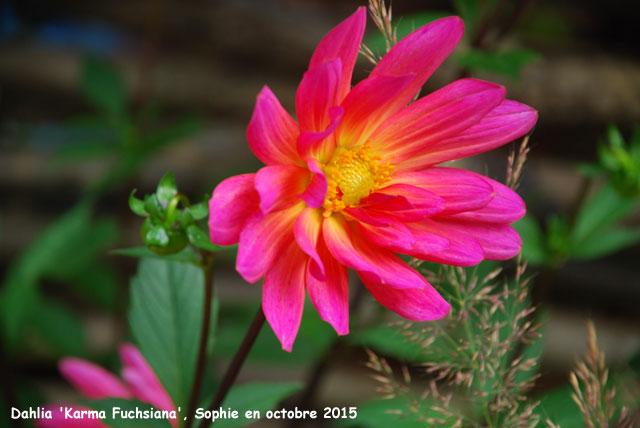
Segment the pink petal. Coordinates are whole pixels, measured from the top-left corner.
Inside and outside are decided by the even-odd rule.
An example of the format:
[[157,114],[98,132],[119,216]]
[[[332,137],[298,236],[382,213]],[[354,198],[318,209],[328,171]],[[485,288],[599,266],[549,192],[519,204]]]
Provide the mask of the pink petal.
[[355,228],[350,227],[342,215],[334,214],[324,220],[323,225],[323,237],[328,248],[333,257],[341,263],[358,271],[366,272],[378,281],[396,288],[423,288],[427,281],[400,259],[397,255],[370,242]]
[[34,422],[34,425],[38,428],[109,428],[107,425],[103,424],[100,420],[96,419],[82,418],[84,419],[66,419],[64,413],[65,412],[60,412],[60,407],[72,408],[72,412],[76,410],[80,411],[85,410],[91,410],[87,407],[74,405],[46,405],[44,407],[45,411],[51,411],[52,419],[39,419]]
[[[416,245],[406,254],[425,260],[457,266],[472,266],[481,262],[485,256],[482,248],[478,242],[471,236],[448,224],[434,221],[429,219],[425,219],[420,222],[407,224],[407,226],[416,238]],[[449,244],[446,249],[439,250],[444,241],[442,240],[447,240]]]
[[417,154],[414,158],[408,159],[397,165],[396,171],[413,170],[420,170],[439,163],[471,156],[491,150],[522,136],[531,130],[537,120],[537,112],[532,108],[520,103],[509,100],[505,100],[477,123],[463,131],[460,134],[430,143],[427,150],[421,155]]
[[323,217],[321,209],[307,208],[299,215],[294,227],[294,236],[296,241],[302,250],[312,259],[309,263],[311,269],[317,278],[323,280],[325,279],[325,269],[317,249],[319,239],[321,230]]
[[423,289],[397,289],[372,281],[365,276],[360,276],[364,284],[374,297],[381,305],[407,319],[417,321],[429,321],[444,318],[450,310],[450,306],[432,286],[428,283]]
[[368,207],[370,210],[387,211],[400,220],[407,222],[417,221],[423,218],[435,215],[443,210],[445,202],[441,197],[425,189],[407,184],[400,183],[396,184],[392,184],[377,190],[377,193],[385,194],[393,196],[400,196],[406,198],[412,207],[404,210],[399,209],[395,209],[395,203],[388,205],[384,203]]
[[296,142],[299,132],[298,126],[291,116],[283,109],[276,97],[266,85],[259,94],[253,114],[247,129],[247,139],[254,154],[266,165],[285,164],[301,164],[296,147]]
[[338,144],[350,147],[365,143],[368,138],[386,118],[393,114],[389,107],[413,79],[413,75],[403,75],[401,76],[382,76],[370,77],[360,82],[351,90],[342,103],[344,110],[344,116],[336,132],[338,137]]
[[429,77],[453,50],[463,35],[464,25],[461,19],[457,17],[447,17],[435,21],[416,30],[404,38],[397,44],[381,59],[371,73],[370,77],[383,76],[396,76],[410,74],[414,74],[412,81],[396,98],[389,108],[391,112],[395,113],[410,102]]
[[310,69],[319,65],[337,58],[341,60],[342,68],[340,82],[341,82],[340,97],[341,101],[347,93],[351,86],[352,71],[356,61],[362,40],[366,23],[366,7],[359,7],[356,12],[329,32],[318,45],[311,59],[309,67]]
[[329,114],[329,109],[340,104],[339,91],[341,86],[340,77],[341,79],[342,65],[341,60],[338,58],[311,68],[305,73],[296,93],[296,110],[300,127],[303,131],[312,131],[317,132],[325,130],[331,122]]
[[291,352],[293,344],[299,328],[303,312],[305,296],[305,276],[308,257],[299,249],[295,243],[290,243],[286,249],[266,274],[263,286],[262,301],[263,310],[266,318],[281,343],[284,350]]
[[255,188],[260,196],[260,209],[264,214],[286,208],[300,201],[298,195],[305,190],[308,175],[308,171],[304,168],[294,165],[274,165],[261,168],[255,175]]
[[309,159],[307,162],[308,167],[312,174],[311,179],[306,189],[299,197],[303,199],[309,207],[317,208],[323,205],[328,188],[328,183],[320,164],[316,159]]
[[244,174],[231,177],[221,182],[214,191],[209,203],[209,223],[210,238],[213,243],[221,245],[231,245],[237,243],[242,229],[247,219],[251,214],[259,209],[260,198],[254,187],[255,174]]
[[494,193],[493,199],[485,206],[476,210],[471,210],[454,215],[448,218],[473,221],[496,223],[511,223],[517,221],[525,215],[526,209],[524,202],[518,194],[508,187],[496,181],[486,177],[482,177],[487,183],[491,185]]
[[480,244],[484,253],[484,258],[491,260],[505,260],[513,257],[520,252],[522,245],[521,239],[517,232],[510,226],[506,224],[497,224],[476,222],[458,221],[451,219],[444,219],[439,221],[440,225],[449,227],[457,232],[471,237]]
[[325,267],[325,280],[320,280],[308,267],[306,276],[307,286],[310,299],[314,305],[322,319],[332,325],[338,335],[345,335],[349,333],[349,310],[348,287],[348,275],[347,268],[335,260],[331,255],[322,240],[319,241],[319,253]]
[[399,173],[393,175],[390,184],[403,183],[426,189],[444,200],[443,210],[435,215],[448,215],[466,211],[477,210],[486,206],[494,197],[494,190],[485,177],[473,172],[461,169],[442,167],[432,167],[421,171]]
[[396,165],[405,160],[430,151],[430,145],[445,138],[453,137],[478,122],[505,99],[505,89],[501,86],[491,83],[473,79],[463,79],[452,83],[447,86],[420,99],[397,113],[386,122],[372,136],[369,144],[391,158]]
[[352,218],[359,222],[371,225],[378,226],[388,226],[392,223],[388,216],[378,212],[358,207],[347,207],[343,212]]
[[280,257],[282,249],[289,243],[293,241],[293,227],[297,217],[305,207],[302,202],[292,207],[267,214],[257,212],[250,216],[240,235],[240,239],[236,261],[236,269],[246,281],[253,283],[262,277],[270,268],[276,258]]
[[324,163],[329,161],[336,145],[336,138],[334,132],[341,121],[345,110],[341,106],[333,107],[329,111],[329,116],[330,122],[326,129],[317,132],[311,131],[305,131],[300,134],[297,141],[297,149],[301,158],[307,160],[312,158]]
[[404,253],[414,247],[416,243],[415,238],[409,229],[401,222],[395,219],[388,218],[388,224],[383,226],[373,225],[359,222],[358,226],[363,236],[376,245],[380,246],[395,252]]
[[63,358],[59,364],[59,369],[62,375],[77,389],[87,397],[92,399],[113,398],[121,398],[128,399],[132,397],[131,391],[113,374],[101,367],[87,361],[75,358]]
[[130,344],[122,344],[119,348],[120,357],[123,363],[122,374],[123,377],[138,399],[151,404],[158,409],[170,411],[175,409],[173,402],[159,380],[151,367],[137,348]]

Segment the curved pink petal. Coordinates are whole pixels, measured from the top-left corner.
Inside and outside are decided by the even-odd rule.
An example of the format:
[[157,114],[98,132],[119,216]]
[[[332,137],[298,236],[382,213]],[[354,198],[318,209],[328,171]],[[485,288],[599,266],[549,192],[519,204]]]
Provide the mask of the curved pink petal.
[[302,164],[297,152],[296,143],[299,132],[299,126],[283,108],[276,97],[266,85],[257,96],[256,106],[247,129],[246,137],[253,152],[265,165],[286,164]]
[[274,165],[261,168],[255,175],[255,188],[260,197],[260,210],[265,214],[274,211],[280,210],[299,202],[298,195],[305,190],[308,175],[308,171],[304,168],[294,165]]
[[321,318],[328,323],[334,328],[338,335],[345,335],[349,333],[349,310],[348,287],[348,272],[346,267],[339,263],[332,257],[323,241],[319,241],[318,251],[325,267],[325,279],[322,280],[312,273],[308,266],[306,277],[308,293],[311,301],[317,310]]
[[461,132],[460,134],[430,143],[427,151],[412,158],[404,161],[396,166],[396,172],[408,170],[418,170],[447,161],[458,159],[489,151],[524,135],[531,130],[537,120],[537,112],[529,106],[510,100],[505,100],[474,125]]
[[262,305],[265,316],[282,345],[283,350],[291,352],[293,344],[299,328],[304,308],[305,292],[305,275],[308,258],[298,247],[295,243],[290,243],[265,276],[262,294]]
[[236,269],[247,282],[254,283],[267,273],[276,258],[280,257],[282,249],[289,243],[293,241],[293,227],[297,217],[305,207],[302,202],[292,207],[265,215],[260,212],[255,213],[248,219],[244,228],[241,233],[236,261]]
[[430,144],[436,141],[455,136],[479,121],[504,100],[505,96],[505,91],[504,87],[484,81],[472,79],[463,79],[452,83],[437,91],[423,97],[397,113],[382,125],[371,137],[371,146],[390,158],[396,165],[407,159],[411,159],[417,155],[430,151]]
[[170,411],[175,410],[175,406],[168,394],[160,382],[155,373],[138,349],[134,346],[130,344],[122,344],[119,348],[120,359],[123,363],[122,376],[138,399],[151,404],[158,409]]
[[362,6],[357,9],[352,15],[329,32],[318,45],[311,59],[309,67],[310,69],[326,62],[339,58],[342,66],[340,82],[340,101],[348,93],[351,86],[352,73],[358,54],[364,33],[366,22],[366,7]]
[[341,102],[339,93],[341,82],[342,65],[341,60],[338,58],[311,68],[305,73],[296,93],[296,110],[299,123],[301,130],[317,132],[325,130],[331,122],[329,114],[329,109],[336,106]]
[[313,131],[305,131],[300,134],[297,141],[297,149],[301,158],[308,160],[312,158],[325,163],[329,161],[336,145],[336,137],[334,132],[341,121],[345,110],[339,106],[329,109],[329,116],[330,122],[326,129],[317,132]]
[[[446,223],[436,222],[430,219],[425,219],[420,222],[407,224],[407,226],[416,238],[416,245],[408,253],[408,254],[421,259],[449,265],[460,266],[472,266],[481,262],[484,258],[484,253],[480,244],[471,236],[464,233],[459,229]],[[439,247],[445,242],[442,240],[448,240],[448,245],[446,249],[438,250],[437,247]]]
[[348,207],[343,210],[345,214],[361,223],[363,223],[375,226],[388,226],[392,223],[388,216],[378,212],[359,207]]
[[487,178],[479,174],[469,171],[455,168],[441,167],[433,167],[420,171],[416,171],[394,174],[391,178],[390,184],[403,183],[423,188],[435,194],[444,201],[444,209],[435,215],[440,216],[481,209],[486,206],[494,197],[494,189],[489,183]]
[[306,208],[300,215],[296,221],[294,228],[294,236],[296,241],[300,247],[311,259],[309,263],[309,268],[318,279],[325,280],[325,268],[319,254],[317,249],[323,220],[322,212],[320,209]]
[[391,113],[395,113],[408,104],[430,76],[435,70],[453,50],[463,35],[464,25],[461,19],[456,16],[439,19],[416,30],[401,40],[381,59],[371,73],[369,77],[386,76],[396,76],[410,74],[415,75],[410,83],[395,98],[393,102],[388,108]]
[[442,211],[445,205],[444,199],[432,192],[423,188],[402,183],[392,184],[377,190],[378,193],[394,196],[404,197],[411,204],[411,208],[403,210],[387,204],[379,204],[374,207],[369,206],[369,210],[388,211],[395,217],[403,221],[408,222],[417,221],[426,217],[432,216]]
[[427,321],[440,319],[446,316],[451,307],[434,288],[429,283],[423,289],[396,289],[372,281],[365,276],[360,276],[364,284],[378,302],[388,309],[407,319],[417,321]]
[[335,214],[324,219],[323,226],[323,238],[332,256],[341,263],[358,271],[367,273],[380,282],[396,288],[422,288],[427,284],[425,279],[393,253],[385,249],[374,245],[361,235],[357,228],[351,228],[342,215]]
[[87,361],[75,358],[63,358],[59,364],[59,369],[62,375],[77,389],[87,397],[92,399],[111,398],[122,398],[127,399],[132,397],[131,391],[113,374],[101,367]]
[[348,94],[342,104],[344,115],[337,130],[338,145],[350,147],[365,143],[368,138],[387,117],[394,113],[389,107],[413,79],[413,75],[402,75],[400,76],[380,76],[370,77],[358,83]]
[[209,203],[209,226],[210,238],[213,243],[220,245],[231,245],[237,243],[242,229],[248,217],[259,209],[260,198],[254,187],[255,174],[244,174],[231,177],[221,182],[215,189]]
[[394,219],[388,218],[388,224],[381,226],[359,222],[358,226],[363,236],[376,245],[380,246],[395,252],[403,253],[414,247],[416,243],[416,239],[408,228],[400,221]]
[[498,224],[462,221],[450,219],[441,219],[438,224],[449,227],[459,233],[472,237],[481,246],[484,253],[484,258],[490,260],[504,260],[512,258],[520,252],[522,246],[522,242],[518,233],[509,224]]
[[306,189],[299,197],[303,199],[309,207],[316,208],[321,207],[323,204],[327,193],[328,187],[327,179],[319,162],[314,159],[309,159],[307,162],[308,167],[311,172],[311,179]]
[[81,419],[66,419],[64,412],[60,412],[60,407],[72,408],[71,412],[75,411],[90,410],[89,408],[83,406],[71,405],[46,405],[44,407],[45,411],[51,411],[52,419],[39,419],[34,422],[34,425],[38,428],[110,428],[98,419],[83,418]]
[[525,215],[526,211],[526,207],[521,197],[513,190],[501,183],[486,177],[481,177],[492,187],[494,196],[489,203],[485,206],[476,210],[471,210],[448,217],[462,220],[495,223],[512,223],[517,221]]

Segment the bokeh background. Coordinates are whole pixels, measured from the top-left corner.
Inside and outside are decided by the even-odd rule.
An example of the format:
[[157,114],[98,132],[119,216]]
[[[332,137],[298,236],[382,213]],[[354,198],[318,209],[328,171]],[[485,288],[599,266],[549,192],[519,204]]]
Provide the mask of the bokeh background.
[[[326,32],[364,3],[350,0],[198,0],[60,1],[4,0],[0,3],[0,296],[3,330],[0,371],[3,384],[2,425],[7,403],[40,403],[77,397],[57,372],[56,361],[65,354],[85,357],[111,368],[117,367],[116,344],[130,339],[126,317],[129,279],[135,272],[136,260],[107,253],[111,249],[140,245],[140,218],[130,213],[126,199],[134,187],[140,195],[152,192],[165,171],[174,172],[180,190],[196,201],[209,194],[218,182],[229,175],[257,170],[260,165],[243,138],[256,95],[267,83],[290,113],[294,110],[295,90],[314,48]],[[555,216],[571,217],[585,181],[577,164],[597,161],[598,143],[604,141],[608,124],[616,124],[627,139],[640,119],[640,53],[633,4],[622,0],[500,1],[504,10],[479,42],[470,35],[427,83],[424,94],[465,74],[505,84],[509,97],[538,108],[540,118],[530,141],[531,151],[520,190],[533,217],[544,227]],[[640,246],[634,245],[600,258],[534,267],[537,301],[545,315],[544,354],[537,390],[544,391],[566,381],[568,370],[585,346],[584,318],[593,317],[608,360],[614,366],[630,361],[640,348]],[[284,356],[267,328],[240,379],[308,380],[313,361],[335,350],[312,404],[354,405],[376,394],[364,363],[364,351],[353,343],[331,349],[333,336],[312,311],[306,311],[304,328],[292,354]],[[216,263],[216,288],[222,306],[214,367],[223,368],[237,345],[261,295],[259,286],[245,284],[233,269],[233,254],[221,254]],[[419,25],[432,14],[453,14],[453,5],[447,0],[397,0],[393,2],[394,21],[406,30]],[[503,180],[510,146],[458,164]],[[470,46],[488,51],[517,52],[504,64],[461,68]],[[374,49],[382,49],[374,27],[369,21],[366,39]],[[373,66],[361,57],[356,67],[355,80],[364,77]],[[622,220],[629,228],[640,223],[637,207]],[[367,296],[360,310],[365,318],[377,309]]]

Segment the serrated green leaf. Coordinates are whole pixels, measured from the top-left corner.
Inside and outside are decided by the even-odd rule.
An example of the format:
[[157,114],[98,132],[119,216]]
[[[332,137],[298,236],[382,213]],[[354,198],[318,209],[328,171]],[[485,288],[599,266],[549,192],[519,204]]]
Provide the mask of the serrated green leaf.
[[95,106],[104,111],[110,115],[115,116],[123,114],[126,106],[126,93],[124,83],[120,75],[113,66],[103,61],[95,59],[89,59],[85,61],[82,73],[82,82],[81,87],[84,94]]
[[208,216],[209,211],[208,208],[208,201],[204,201],[193,205],[188,208],[188,210],[195,220],[200,220]]
[[487,71],[501,74],[516,80],[519,76],[520,72],[525,65],[539,58],[539,54],[531,50],[520,48],[513,49],[497,52],[490,52],[472,49],[464,53],[458,57],[458,62],[461,67],[479,71]]
[[156,194],[158,200],[162,206],[166,208],[171,200],[177,193],[177,185],[173,173],[169,172],[163,176],[159,182],[157,187]]
[[634,245],[640,242],[640,228],[633,229],[629,229],[614,227],[592,235],[586,240],[572,250],[572,258],[583,260],[594,259],[607,256],[623,249]]
[[200,229],[197,225],[193,224],[188,226],[186,230],[188,239],[191,244],[198,248],[213,252],[215,252],[221,249],[221,247],[210,242],[210,240],[206,233]]
[[143,217],[148,215],[145,209],[145,205],[143,201],[135,197],[135,195],[136,189],[133,189],[129,197],[129,206],[132,211],[136,214]]
[[163,247],[169,245],[169,237],[167,232],[163,225],[155,225],[145,234],[144,240],[146,245],[151,245]]
[[143,246],[112,250],[108,253],[115,255],[119,255],[138,258],[162,259],[180,262],[185,262],[198,265],[201,261],[200,255],[195,253],[188,247],[177,253],[166,255],[160,255]]
[[175,405],[185,407],[193,380],[202,318],[202,303],[204,296],[203,275],[201,270],[190,264],[146,258],[140,261],[138,272],[131,282],[131,308],[129,314],[131,329],[141,351],[173,400]]
[[571,232],[572,248],[577,249],[591,238],[604,230],[609,228],[621,219],[632,212],[638,206],[638,199],[620,195],[611,184],[607,183],[581,207],[577,216],[574,227]]
[[256,410],[263,414],[274,407],[284,399],[301,389],[302,385],[298,383],[270,383],[254,382],[233,387],[225,400],[222,407],[238,410],[239,415],[239,419],[218,419],[215,423],[215,428],[233,428],[245,426],[256,421],[244,417],[246,410]]
[[87,403],[89,408],[96,410],[105,412],[106,417],[102,422],[112,428],[171,428],[169,421],[164,419],[123,418],[118,415],[114,418],[112,417],[114,408],[120,408],[122,412],[135,411],[136,407],[142,411],[154,409],[150,404],[144,403],[134,400],[130,400],[115,398],[107,398],[109,399],[92,400]]
[[548,257],[545,242],[545,238],[541,229],[536,219],[532,215],[528,214],[517,222],[512,225],[520,235],[522,239],[522,256],[533,265],[540,265],[544,264]]

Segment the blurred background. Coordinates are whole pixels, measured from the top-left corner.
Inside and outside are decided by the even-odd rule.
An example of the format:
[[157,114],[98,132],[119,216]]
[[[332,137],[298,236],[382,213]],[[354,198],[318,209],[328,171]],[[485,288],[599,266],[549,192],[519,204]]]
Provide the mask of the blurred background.
[[[229,175],[254,171],[261,165],[248,148],[244,135],[256,95],[267,83],[290,113],[294,111],[295,89],[320,38],[364,2],[348,0],[197,0],[61,1],[5,0],[0,2],[0,296],[3,330],[0,364],[4,413],[8,403],[26,404],[75,399],[76,395],[58,374],[56,361],[64,355],[82,356],[110,368],[117,367],[116,344],[130,339],[127,326],[128,284],[137,260],[107,253],[111,249],[140,245],[140,219],[130,212],[126,198],[135,187],[140,195],[152,192],[163,173],[173,171],[181,191],[198,201]],[[640,118],[640,56],[635,15],[629,2],[589,0],[499,2],[491,19],[466,9],[472,21],[460,46],[427,83],[424,94],[465,75],[505,84],[508,97],[537,108],[540,118],[530,141],[531,150],[520,189],[531,213],[522,232],[536,282],[534,296],[545,316],[542,377],[535,388],[544,391],[566,381],[573,360],[585,350],[585,318],[593,317],[608,360],[614,366],[632,360],[640,348],[640,247],[636,243],[640,221],[637,199],[601,221],[624,228],[626,238],[602,252],[580,253],[568,243],[572,221],[580,215],[580,205],[601,187],[602,176],[585,175],[586,164],[602,164],[602,147],[612,141],[607,126],[615,124],[627,142]],[[293,354],[284,356],[267,328],[240,379],[303,380],[310,378],[314,360],[333,350],[334,355],[315,393],[314,407],[324,404],[354,405],[375,394],[358,340],[333,348],[334,333],[309,309]],[[216,287],[221,307],[215,366],[222,369],[235,349],[260,299],[260,287],[245,284],[233,269],[233,255],[223,253],[216,262]],[[464,3],[444,0],[394,0],[394,21],[403,35],[437,16],[465,12]],[[509,146],[458,164],[503,181]],[[375,52],[383,53],[384,45],[369,21],[365,41]],[[362,57],[356,66],[355,81],[365,77],[373,66]],[[359,309],[366,319],[377,306],[367,297]],[[594,204],[606,211],[620,200],[603,197]]]

